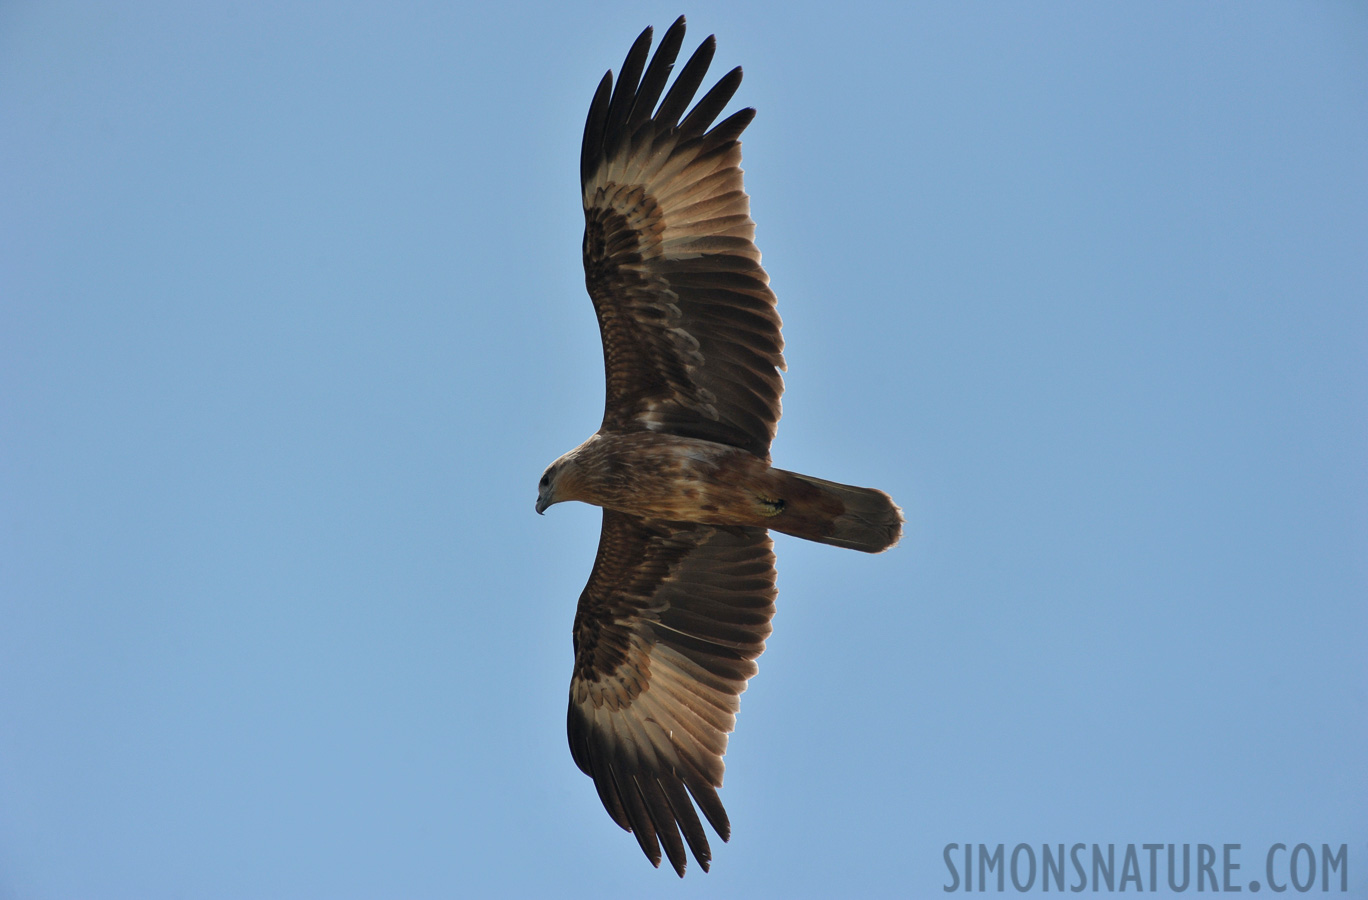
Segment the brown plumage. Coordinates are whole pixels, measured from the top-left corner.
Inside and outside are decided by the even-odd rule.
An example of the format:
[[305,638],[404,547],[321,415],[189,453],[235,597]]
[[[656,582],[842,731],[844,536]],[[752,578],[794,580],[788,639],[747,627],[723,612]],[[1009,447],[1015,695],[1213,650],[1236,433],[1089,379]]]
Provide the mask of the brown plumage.
[[739,702],[771,629],[776,587],[770,529],[837,546],[878,553],[898,542],[903,518],[887,494],[772,468],[768,454],[780,414],[782,342],[775,298],[760,260],[741,176],[739,136],[755,115],[748,108],[712,125],[741,82],[741,69],[730,71],[686,114],[714,53],[714,38],[705,40],[665,91],[686,28],[682,15],[666,33],[649,64],[650,27],[633,43],[616,84],[607,72],[591,103],[581,151],[586,284],[600,324],[606,372],[606,408],[599,432],[549,466],[540,482],[537,512],[559,501],[580,500],[605,508],[598,554],[576,614],[568,726],[572,758],[594,782],[606,810],[658,867],[662,849],[679,875],[686,871],[685,843],[706,871],[711,851],[694,804],[724,841],[731,829],[719,797],[724,754]]

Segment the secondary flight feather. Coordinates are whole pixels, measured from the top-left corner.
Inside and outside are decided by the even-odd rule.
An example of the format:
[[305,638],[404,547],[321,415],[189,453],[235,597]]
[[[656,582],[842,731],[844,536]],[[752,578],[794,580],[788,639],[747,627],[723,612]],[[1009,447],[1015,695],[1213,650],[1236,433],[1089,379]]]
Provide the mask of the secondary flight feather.
[[580,169],[585,221],[583,249],[586,285],[599,321],[604,353],[607,401],[599,432],[548,466],[540,481],[536,511],[570,499],[604,508],[598,555],[575,615],[568,723],[570,751],[616,824],[631,832],[654,866],[665,856],[682,877],[689,849],[706,872],[712,854],[699,812],[725,842],[731,827],[719,796],[727,741],[744,690],[771,631],[776,591],[771,529],[810,540],[874,553],[892,547],[901,535],[902,515],[887,494],[773,468],[768,453],[780,415],[782,352],[781,324],[758,250],[742,177],[739,137],[756,114],[747,108],[713,124],[742,82],[738,66],[693,103],[714,54],[715,38],[708,36],[665,90],[686,33],[682,15],[665,34],[648,65],[653,29],[645,29],[630,49],[616,81],[608,71],[593,97],[584,132]]

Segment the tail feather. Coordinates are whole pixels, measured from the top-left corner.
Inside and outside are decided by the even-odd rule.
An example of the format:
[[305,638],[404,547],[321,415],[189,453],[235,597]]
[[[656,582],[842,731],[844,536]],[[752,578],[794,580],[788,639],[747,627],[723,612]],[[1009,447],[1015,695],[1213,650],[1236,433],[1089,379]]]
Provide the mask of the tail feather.
[[772,529],[798,537],[831,545],[873,553],[881,552],[894,546],[900,539],[904,520],[900,509],[884,491],[852,486],[776,469],[771,471],[784,477],[783,510],[768,523]]

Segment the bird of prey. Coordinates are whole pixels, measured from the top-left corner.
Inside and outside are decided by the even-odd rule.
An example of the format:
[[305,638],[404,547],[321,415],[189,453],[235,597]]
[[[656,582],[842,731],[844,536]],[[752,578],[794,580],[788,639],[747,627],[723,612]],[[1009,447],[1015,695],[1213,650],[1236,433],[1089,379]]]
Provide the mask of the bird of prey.
[[632,45],[616,82],[606,73],[592,100],[583,136],[580,170],[585,221],[583,252],[586,283],[600,326],[606,373],[606,408],[598,433],[548,466],[540,480],[536,511],[574,499],[604,508],[598,553],[574,620],[568,731],[573,761],[590,776],[611,819],[634,835],[645,854],[658,868],[662,850],[681,877],[687,864],[685,842],[705,872],[712,855],[694,803],[725,842],[731,826],[716,789],[723,785],[723,757],[740,699],[769,635],[777,590],[770,530],[841,547],[879,553],[898,542],[903,521],[899,508],[881,491],[831,482],[771,467],[769,449],[780,414],[781,324],[757,248],[742,177],[739,137],[755,115],[749,107],[713,124],[742,81],[741,68],[733,69],[688,110],[712,58],[716,41],[708,36],[665,91],[686,30],[681,16],[666,33],[647,66],[653,31],[648,27]]

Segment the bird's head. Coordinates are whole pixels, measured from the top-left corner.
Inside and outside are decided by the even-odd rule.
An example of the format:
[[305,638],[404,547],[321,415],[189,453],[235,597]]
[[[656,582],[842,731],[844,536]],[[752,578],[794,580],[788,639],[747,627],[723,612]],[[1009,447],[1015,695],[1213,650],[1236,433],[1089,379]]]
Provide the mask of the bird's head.
[[539,482],[536,510],[541,515],[549,506],[564,501],[589,499],[589,493],[586,489],[585,470],[581,463],[587,448],[593,447],[600,437],[596,434],[584,443],[563,455],[547,467]]
[[555,491],[560,460],[547,467],[539,482],[538,491],[538,496],[535,509],[538,514],[543,514],[547,508],[558,501]]

